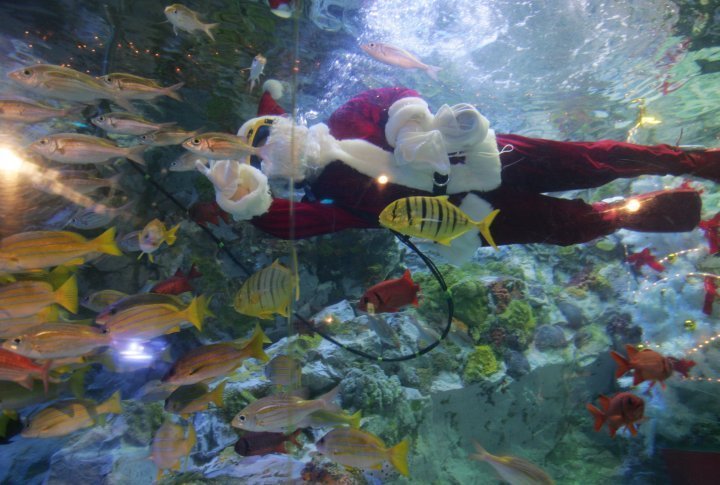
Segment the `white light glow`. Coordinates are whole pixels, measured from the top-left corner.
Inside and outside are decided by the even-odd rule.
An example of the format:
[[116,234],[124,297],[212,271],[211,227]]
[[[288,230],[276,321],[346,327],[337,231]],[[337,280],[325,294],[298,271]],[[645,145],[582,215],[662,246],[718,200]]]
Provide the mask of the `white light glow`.
[[387,175],[380,175],[379,177],[378,175],[377,181],[379,184],[384,185],[388,183],[389,179]]
[[133,341],[128,344],[127,348],[119,352],[123,359],[131,361],[148,361],[153,359],[153,356],[150,354],[145,352],[144,346],[138,343]]
[[640,201],[636,199],[630,199],[627,203],[625,207],[626,210],[633,213],[638,211],[640,209],[641,205]]
[[4,147],[0,149],[0,170],[7,175],[12,174],[16,174],[27,171],[27,163],[11,149]]

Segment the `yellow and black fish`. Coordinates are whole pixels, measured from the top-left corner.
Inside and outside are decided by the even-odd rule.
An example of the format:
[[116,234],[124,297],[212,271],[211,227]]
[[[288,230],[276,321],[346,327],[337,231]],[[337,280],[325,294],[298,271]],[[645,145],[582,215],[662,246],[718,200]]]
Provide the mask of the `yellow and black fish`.
[[245,315],[254,316],[264,319],[270,319],[276,312],[286,318],[289,314],[289,309],[294,289],[296,296],[296,301],[299,297],[299,288],[297,275],[293,275],[290,269],[282,265],[277,260],[269,266],[255,273],[246,280],[236,295],[234,302],[234,307],[237,312]]
[[488,229],[500,210],[494,210],[481,221],[477,222],[472,220],[461,209],[449,202],[447,196],[430,197],[420,196],[414,196],[396,200],[385,208],[379,216],[379,223],[402,234],[428,239],[447,246],[455,238],[474,228],[478,229],[482,236],[493,248],[498,249]]

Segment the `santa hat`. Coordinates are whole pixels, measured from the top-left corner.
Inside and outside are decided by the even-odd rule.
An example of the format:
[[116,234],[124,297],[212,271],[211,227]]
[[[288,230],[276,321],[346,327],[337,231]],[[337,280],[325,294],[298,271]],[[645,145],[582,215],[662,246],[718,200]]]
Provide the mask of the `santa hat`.
[[257,116],[276,115],[282,115],[286,114],[285,110],[276,102],[283,96],[283,87],[281,82],[273,79],[268,79],[263,85],[263,92],[258,107]]

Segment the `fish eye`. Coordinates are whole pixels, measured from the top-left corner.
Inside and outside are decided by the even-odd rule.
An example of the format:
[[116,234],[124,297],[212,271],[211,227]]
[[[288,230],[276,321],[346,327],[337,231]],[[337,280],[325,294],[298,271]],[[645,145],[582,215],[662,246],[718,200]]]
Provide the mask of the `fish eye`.
[[110,313],[112,315],[118,314],[117,313],[117,308],[111,308]]
[[178,162],[177,161],[173,161],[172,163],[171,161],[170,167],[174,167],[178,165]]
[[20,338],[16,338],[12,341],[16,344],[20,344],[21,343],[21,339]]
[[44,145],[48,144],[48,139],[44,138],[39,141],[40,145]]
[[246,421],[246,416],[244,415],[240,415],[238,418],[238,419],[241,423]]
[[32,75],[32,71],[28,69],[26,69],[22,71],[22,73],[23,75],[28,77]]
[[194,145],[200,145],[201,141],[199,138],[194,138],[191,140],[191,144]]
[[99,116],[97,119],[97,121],[101,122],[105,121],[105,117],[103,116]]
[[375,43],[370,43],[369,46],[371,47],[375,47]]

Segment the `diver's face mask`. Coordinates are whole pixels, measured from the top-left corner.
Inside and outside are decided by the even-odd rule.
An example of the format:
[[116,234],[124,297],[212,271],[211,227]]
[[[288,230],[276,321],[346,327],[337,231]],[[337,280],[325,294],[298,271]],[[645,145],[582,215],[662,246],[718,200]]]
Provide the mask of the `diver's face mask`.
[[[270,134],[270,130],[275,118],[273,117],[260,117],[254,124],[250,126],[245,134],[248,144],[254,147],[258,147],[264,145],[267,139]],[[261,169],[261,158],[256,155],[252,155],[250,161],[251,165],[257,169]]]

